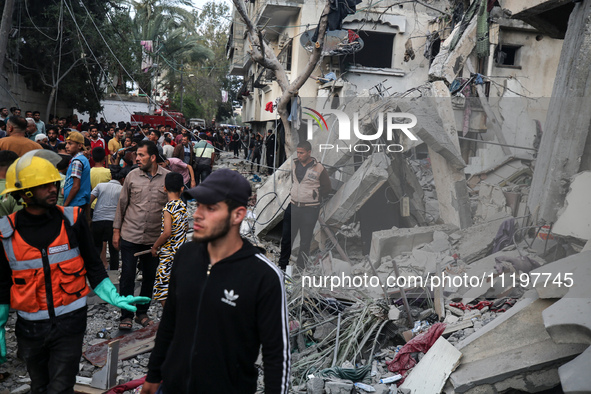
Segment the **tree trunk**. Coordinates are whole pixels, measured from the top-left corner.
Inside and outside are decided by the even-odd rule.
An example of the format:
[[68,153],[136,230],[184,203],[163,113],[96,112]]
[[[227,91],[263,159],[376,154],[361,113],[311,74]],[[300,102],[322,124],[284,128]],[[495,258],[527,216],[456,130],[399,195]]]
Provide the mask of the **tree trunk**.
[[249,54],[254,61],[273,71],[277,82],[282,91],[282,95],[279,101],[277,109],[283,123],[285,134],[285,148],[286,156],[289,157],[293,152],[292,139],[293,141],[291,126],[288,121],[287,106],[291,104],[291,100],[308,79],[311,74],[321,59],[321,54],[323,49],[324,39],[327,27],[327,17],[330,10],[330,0],[325,0],[325,6],[321,14],[319,22],[317,43],[306,65],[297,77],[290,83],[284,68],[277,58],[272,48],[265,43],[262,33],[259,28],[255,26],[248,16],[244,2],[241,0],[232,0],[238,13],[244,22],[248,33],[248,37],[251,44]]
[[5,2],[0,28],[0,74],[4,74],[4,62],[6,55],[7,51],[7,47],[9,35],[12,25],[12,18],[15,0],[5,0]]
[[[49,117],[51,109],[56,93],[57,88],[54,86],[53,88],[52,86],[51,92],[49,96],[48,103],[46,108],[45,117],[45,122],[48,123],[49,123]],[[57,116],[55,113],[54,116]]]

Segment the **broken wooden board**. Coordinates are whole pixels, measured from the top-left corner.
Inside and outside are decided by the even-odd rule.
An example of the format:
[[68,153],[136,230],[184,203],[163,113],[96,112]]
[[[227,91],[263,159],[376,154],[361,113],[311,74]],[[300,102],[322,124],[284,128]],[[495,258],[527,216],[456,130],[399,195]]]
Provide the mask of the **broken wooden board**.
[[442,336],[447,337],[454,333],[454,332],[462,330],[468,328],[473,327],[473,322],[470,320],[465,320],[452,325],[447,325],[443,333],[442,332]]
[[93,388],[89,386],[77,383],[74,387],[74,393],[77,394],[102,394],[106,391],[105,390]]
[[411,394],[432,393],[440,393],[443,387],[451,373],[456,369],[463,354],[452,345],[444,338],[440,337],[428,351],[418,364],[413,368],[406,379],[399,388],[402,389],[409,389]]
[[[438,316],[440,323],[445,317],[445,308],[443,290],[443,286],[437,286],[434,291],[434,307],[435,311]],[[440,263],[436,263],[436,275],[441,278],[442,276]]]
[[120,340],[119,360],[125,360],[140,354],[148,352],[152,350],[154,346],[156,333],[157,333],[159,322],[128,334],[119,336],[90,347],[83,353],[84,357],[95,366],[102,367],[105,365],[106,361],[108,344],[116,340]]

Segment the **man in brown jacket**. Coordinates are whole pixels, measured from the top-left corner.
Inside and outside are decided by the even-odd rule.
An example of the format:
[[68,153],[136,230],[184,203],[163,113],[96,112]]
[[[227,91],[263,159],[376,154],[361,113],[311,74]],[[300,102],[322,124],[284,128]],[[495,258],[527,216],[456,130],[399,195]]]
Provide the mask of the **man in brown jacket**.
[[194,167],[195,158],[195,154],[193,149],[193,145],[187,132],[185,132],[181,140],[181,143],[176,146],[173,152],[173,157],[183,160],[184,162],[192,167]]
[[311,144],[307,140],[297,144],[297,157],[292,164],[292,177],[291,200],[284,216],[279,265],[284,272],[289,261],[292,245],[298,233],[300,234],[300,244],[297,262],[298,267],[304,267],[304,258],[308,256],[315,226],[319,215],[322,199],[328,196],[332,190],[330,179],[326,170],[316,159],[311,156]]
[[[134,254],[142,251],[149,250],[160,235],[162,210],[167,202],[167,194],[164,188],[165,176],[169,171],[157,165],[158,150],[153,142],[144,140],[138,143],[136,162],[139,167],[131,171],[126,177],[120,195],[113,226],[113,246],[121,251],[122,270],[120,281],[120,295],[133,295],[136,272],[137,258]],[[158,257],[153,257],[151,253],[140,255],[143,276],[140,294],[151,298],[158,261]],[[135,321],[145,327],[154,323],[147,314],[149,304],[138,305]],[[133,323],[133,312],[122,309],[119,330],[131,330]]]

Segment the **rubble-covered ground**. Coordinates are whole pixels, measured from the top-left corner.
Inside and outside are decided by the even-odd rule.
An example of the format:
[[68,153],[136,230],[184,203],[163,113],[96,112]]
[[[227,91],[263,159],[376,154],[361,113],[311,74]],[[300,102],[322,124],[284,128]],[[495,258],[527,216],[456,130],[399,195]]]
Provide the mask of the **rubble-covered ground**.
[[[422,359],[431,362],[428,346],[408,353],[410,369],[392,370],[412,344],[427,338],[438,328],[442,340],[463,354],[463,358],[450,363],[439,392],[454,393],[451,383],[470,393],[462,384],[462,373],[478,362],[494,362],[487,352],[495,352],[478,342],[480,336],[485,340],[496,335],[505,341],[494,345],[502,348],[512,341],[498,333],[511,322],[508,333],[540,329],[541,312],[528,312],[529,304],[543,303],[531,294],[540,288],[531,282],[511,286],[509,279],[501,285],[498,274],[526,274],[550,262],[580,255],[583,247],[578,240],[544,236],[546,230],[540,227],[522,228],[516,223],[509,235],[498,233],[514,217],[495,186],[477,182],[471,192],[472,211],[475,215],[475,224],[463,230],[441,223],[438,219],[436,194],[428,163],[413,160],[411,164],[420,182],[431,217],[426,226],[388,229],[374,233],[370,255],[363,254],[359,225],[354,219],[334,230],[347,255],[341,256],[333,243],[327,240],[311,255],[305,270],[293,266],[292,276],[286,277],[292,357],[292,392],[321,394],[363,392],[372,388],[378,393],[405,392],[403,378],[411,381],[413,368],[420,368]],[[517,376],[528,384],[501,380],[487,392],[530,392],[559,387],[556,370],[566,360],[570,360],[578,351],[570,349],[566,357],[542,363],[547,381],[526,371]],[[84,349],[118,335],[119,310],[110,304],[90,304]],[[23,362],[18,359],[14,327],[16,315],[12,313],[7,325],[8,362],[0,366],[0,371],[11,375],[0,384],[0,393],[27,393],[30,382]],[[378,276],[380,287],[306,286],[302,277],[346,274],[352,277]],[[218,166],[236,169],[250,180],[255,194],[250,204],[251,213],[257,202],[256,192],[270,176],[250,173],[250,164],[223,153]],[[145,375],[150,354],[146,352],[119,363],[116,377],[119,383],[127,382]],[[272,261],[278,261],[280,234],[274,231],[259,239],[252,234],[258,220],[252,215],[242,227],[244,236],[264,247]],[[459,277],[465,275],[487,279],[481,286],[448,284],[435,291],[431,287],[434,276]],[[398,286],[381,286],[397,271],[400,277],[418,276],[426,280],[422,285],[404,286],[405,295]],[[89,378],[100,369],[82,357],[79,376]],[[162,307],[154,302],[148,314],[156,320],[161,317]],[[508,184],[503,187],[528,193],[527,180],[522,185]],[[528,338],[526,347],[537,347],[536,338]],[[559,354],[564,348],[550,349]],[[263,390],[261,371],[259,391]],[[141,327],[135,323],[134,331]]]

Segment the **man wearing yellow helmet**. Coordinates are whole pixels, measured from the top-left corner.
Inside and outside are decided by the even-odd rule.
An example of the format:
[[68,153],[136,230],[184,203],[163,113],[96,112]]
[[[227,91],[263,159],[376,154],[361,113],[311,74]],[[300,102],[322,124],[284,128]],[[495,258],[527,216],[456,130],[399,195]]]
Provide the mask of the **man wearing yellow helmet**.
[[6,175],[6,189],[2,194],[10,193],[22,202],[25,208],[8,216],[0,218],[0,363],[6,362],[6,350],[4,332],[10,306],[17,311],[16,333],[20,355],[26,362],[31,382],[31,393],[72,393],[79,367],[87,316],[86,297],[90,290],[87,281],[99,297],[115,306],[135,311],[134,303],[147,303],[150,299],[145,297],[120,296],[109,279],[93,243],[88,225],[79,207],[60,207],[56,205],[57,201],[60,176],[53,163],[62,159],[56,153],[46,150],[29,151],[10,166]]

